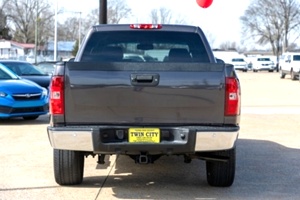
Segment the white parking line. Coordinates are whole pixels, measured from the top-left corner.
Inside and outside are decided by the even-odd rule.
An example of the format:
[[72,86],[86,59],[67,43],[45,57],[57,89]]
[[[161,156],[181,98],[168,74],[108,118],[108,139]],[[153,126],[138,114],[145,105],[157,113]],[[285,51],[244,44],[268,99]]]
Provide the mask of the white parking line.
[[300,116],[300,104],[299,106],[287,107],[242,107],[241,112],[243,114],[260,114],[264,115],[281,114],[299,114]]

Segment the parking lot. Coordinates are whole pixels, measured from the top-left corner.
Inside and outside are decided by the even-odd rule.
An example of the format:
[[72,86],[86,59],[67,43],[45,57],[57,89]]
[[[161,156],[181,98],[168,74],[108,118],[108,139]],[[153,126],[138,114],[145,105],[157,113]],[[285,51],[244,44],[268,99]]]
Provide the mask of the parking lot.
[[279,73],[260,72],[255,73],[251,72],[238,72],[242,88],[242,105],[241,128],[237,148],[237,164],[235,182],[230,188],[216,188],[208,186],[206,181],[205,162],[200,160],[194,160],[189,164],[185,164],[182,157],[163,157],[153,164],[145,165],[136,164],[130,158],[123,156],[112,156],[107,159],[105,165],[98,166],[96,158],[88,157],[85,161],[84,181],[82,185],[64,187],[57,185],[54,180],[52,160],[52,148],[48,140],[46,130],[48,123],[48,116],[39,117],[36,121],[25,121],[21,119],[5,120],[0,120],[0,173],[0,200],[23,199],[93,200],[108,199],[299,199],[300,193],[300,111],[300,81],[291,81],[288,76],[284,79],[279,78]]

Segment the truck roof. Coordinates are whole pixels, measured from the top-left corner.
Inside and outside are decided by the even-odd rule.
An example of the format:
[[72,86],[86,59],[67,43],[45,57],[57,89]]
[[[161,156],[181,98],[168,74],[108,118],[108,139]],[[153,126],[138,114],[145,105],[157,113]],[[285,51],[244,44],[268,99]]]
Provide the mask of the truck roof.
[[[197,30],[201,30],[201,32],[202,32],[201,28],[197,26],[187,25],[169,24],[160,24],[161,28],[149,28],[157,31],[163,31],[190,32],[196,32]],[[119,31],[130,30],[134,30],[134,29],[129,26],[134,25],[139,25],[137,24],[99,24],[101,25],[97,25],[93,26],[93,29],[97,31]],[[135,28],[135,30],[146,30],[144,29],[143,29]],[[149,25],[151,24],[146,24]]]

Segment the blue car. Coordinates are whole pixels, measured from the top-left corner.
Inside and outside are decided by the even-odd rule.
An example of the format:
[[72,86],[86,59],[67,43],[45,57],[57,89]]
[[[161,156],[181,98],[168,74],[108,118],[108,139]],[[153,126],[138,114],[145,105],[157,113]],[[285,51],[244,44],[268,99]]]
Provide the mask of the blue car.
[[13,72],[22,78],[24,78],[32,81],[45,88],[48,88],[50,84],[51,76],[51,75],[43,73],[43,72],[38,69],[37,68],[37,67],[32,64],[25,61],[11,60],[0,60],[0,64],[4,65],[5,66]]
[[48,113],[49,109],[49,98],[47,89],[46,89],[31,81],[26,79],[21,78],[12,72],[8,68],[1,64],[0,65],[0,119],[4,119],[18,117],[22,117],[26,120],[32,120],[37,119],[40,115],[44,115]]

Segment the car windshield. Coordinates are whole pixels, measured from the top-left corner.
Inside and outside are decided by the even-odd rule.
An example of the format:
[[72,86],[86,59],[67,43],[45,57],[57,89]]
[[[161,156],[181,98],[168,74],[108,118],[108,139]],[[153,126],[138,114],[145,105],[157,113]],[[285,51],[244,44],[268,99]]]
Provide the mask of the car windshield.
[[270,58],[258,58],[257,61],[271,61]]
[[7,80],[14,79],[18,79],[18,76],[17,76],[9,70],[4,66],[0,64],[0,80]]
[[38,69],[33,65],[29,63],[23,62],[2,62],[2,64],[6,66],[15,73],[20,76],[25,75],[33,75],[42,76],[47,75]]
[[232,62],[244,62],[244,59],[242,58],[234,58],[233,57]]

